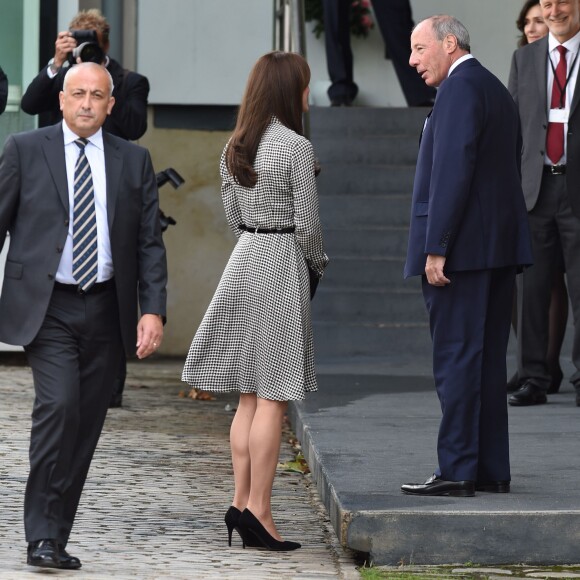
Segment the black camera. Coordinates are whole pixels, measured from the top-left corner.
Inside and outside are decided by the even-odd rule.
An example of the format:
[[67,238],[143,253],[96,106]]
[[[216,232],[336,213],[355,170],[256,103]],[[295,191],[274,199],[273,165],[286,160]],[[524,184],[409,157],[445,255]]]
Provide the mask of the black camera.
[[98,43],[98,39],[96,30],[70,30],[71,34],[75,38],[77,45],[69,55],[69,60],[72,65],[76,64],[79,57],[82,62],[93,62],[101,65],[105,61],[105,56],[104,52]]

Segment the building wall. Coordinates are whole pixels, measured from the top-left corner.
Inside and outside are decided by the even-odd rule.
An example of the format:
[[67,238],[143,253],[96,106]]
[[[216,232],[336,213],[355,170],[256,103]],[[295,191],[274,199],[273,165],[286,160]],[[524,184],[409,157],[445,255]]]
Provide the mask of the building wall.
[[167,355],[183,355],[187,350],[196,329],[209,303],[234,244],[235,239],[226,223],[220,194],[219,161],[222,150],[228,138],[227,132],[192,131],[176,129],[161,129],[153,127],[153,115],[150,114],[149,129],[139,143],[150,150],[156,172],[172,166],[186,181],[180,188],[174,189],[168,184],[160,188],[160,204],[163,211],[177,221],[177,225],[169,227],[164,236],[168,256],[169,274],[168,297],[168,321],[161,353]]

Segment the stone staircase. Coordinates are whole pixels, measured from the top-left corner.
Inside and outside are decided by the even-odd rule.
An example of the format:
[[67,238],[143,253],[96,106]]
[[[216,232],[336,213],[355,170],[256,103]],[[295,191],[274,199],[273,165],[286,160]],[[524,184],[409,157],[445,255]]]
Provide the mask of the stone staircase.
[[366,367],[375,363],[396,363],[400,368],[417,360],[416,355],[428,356],[430,351],[429,332],[418,279],[403,280],[402,274],[407,241],[411,197],[419,136],[427,111],[423,109],[395,108],[311,108],[311,139],[322,166],[318,184],[326,250],[331,261],[313,304],[313,316],[318,364],[343,362]]

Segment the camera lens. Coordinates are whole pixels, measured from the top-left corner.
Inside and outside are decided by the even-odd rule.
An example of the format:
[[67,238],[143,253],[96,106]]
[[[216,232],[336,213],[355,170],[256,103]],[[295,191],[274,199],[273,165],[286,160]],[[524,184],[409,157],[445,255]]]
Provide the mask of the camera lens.
[[92,62],[100,64],[104,61],[104,53],[97,43],[90,42],[86,42],[76,47],[73,51],[73,55],[76,60],[79,56],[82,62]]

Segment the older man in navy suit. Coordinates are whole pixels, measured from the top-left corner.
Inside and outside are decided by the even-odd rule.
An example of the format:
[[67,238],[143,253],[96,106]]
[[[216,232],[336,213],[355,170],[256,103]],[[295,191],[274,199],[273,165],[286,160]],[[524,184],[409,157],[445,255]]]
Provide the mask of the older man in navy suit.
[[413,193],[411,223],[405,277],[421,275],[424,299],[429,315],[433,347],[433,370],[442,412],[438,441],[438,469],[424,484],[404,484],[401,489],[406,494],[473,496],[476,490],[504,493],[510,490],[510,475],[507,406],[505,395],[507,346],[516,270],[532,262],[530,239],[520,173],[521,139],[517,109],[507,89],[470,54],[469,34],[463,25],[452,16],[434,16],[420,23],[412,33],[410,63],[429,86],[439,87],[434,107],[425,124],[420,146]]

